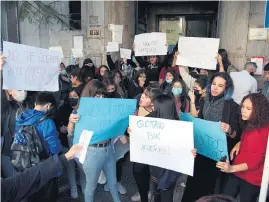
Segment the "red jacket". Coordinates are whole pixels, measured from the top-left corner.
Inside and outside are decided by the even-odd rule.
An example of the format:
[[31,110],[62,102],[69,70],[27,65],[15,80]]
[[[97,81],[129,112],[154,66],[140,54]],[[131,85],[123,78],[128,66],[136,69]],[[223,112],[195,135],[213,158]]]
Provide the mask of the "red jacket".
[[265,157],[268,138],[269,126],[268,126],[258,130],[258,129],[248,132],[245,131],[242,136],[241,143],[240,151],[238,155],[237,155],[233,164],[236,165],[240,164],[245,163],[249,166],[247,171],[239,172],[234,173],[236,176],[252,184],[257,186],[261,186],[262,177],[264,166]]

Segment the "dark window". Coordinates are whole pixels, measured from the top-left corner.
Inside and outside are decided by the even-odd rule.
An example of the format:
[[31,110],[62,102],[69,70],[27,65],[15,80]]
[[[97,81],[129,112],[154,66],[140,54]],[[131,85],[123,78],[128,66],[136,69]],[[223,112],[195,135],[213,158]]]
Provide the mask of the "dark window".
[[81,30],[81,1],[69,1],[69,5],[70,21],[69,19],[70,26],[70,30]]

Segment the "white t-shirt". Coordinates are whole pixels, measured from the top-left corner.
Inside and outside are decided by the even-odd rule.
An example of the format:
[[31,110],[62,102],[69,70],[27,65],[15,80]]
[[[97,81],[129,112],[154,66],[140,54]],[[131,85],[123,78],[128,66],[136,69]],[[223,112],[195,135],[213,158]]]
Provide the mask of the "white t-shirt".
[[240,72],[231,72],[230,75],[233,81],[234,87],[234,92],[232,96],[233,100],[238,104],[241,104],[242,99],[247,95],[251,93],[256,93],[257,91],[257,83],[256,79],[249,74],[250,73],[245,70],[244,70]]

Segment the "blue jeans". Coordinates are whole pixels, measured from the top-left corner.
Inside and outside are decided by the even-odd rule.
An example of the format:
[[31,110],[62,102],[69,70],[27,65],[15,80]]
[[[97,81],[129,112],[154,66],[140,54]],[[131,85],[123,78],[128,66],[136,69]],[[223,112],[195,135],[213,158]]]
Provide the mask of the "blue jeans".
[[107,179],[107,183],[114,202],[120,202],[120,198],[119,197],[116,176],[116,162],[111,144],[109,146],[105,147],[95,147],[89,146],[88,149],[85,160],[83,164],[83,169],[86,176],[85,202],[93,202],[94,200],[94,194],[98,183],[98,179],[102,170],[103,170]]
[[3,154],[1,154],[1,169],[3,173],[3,176],[4,178],[11,177],[17,172],[15,167],[13,165],[11,161],[10,157]]

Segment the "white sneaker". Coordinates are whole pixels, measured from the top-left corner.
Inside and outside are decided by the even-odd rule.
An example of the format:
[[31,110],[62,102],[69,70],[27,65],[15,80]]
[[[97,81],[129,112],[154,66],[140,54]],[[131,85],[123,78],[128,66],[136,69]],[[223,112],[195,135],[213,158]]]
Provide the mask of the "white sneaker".
[[133,202],[137,202],[140,201],[141,198],[139,192],[136,192],[131,198],[131,199]]
[[125,187],[119,182],[117,184],[119,193],[123,195],[127,193],[127,191]]

